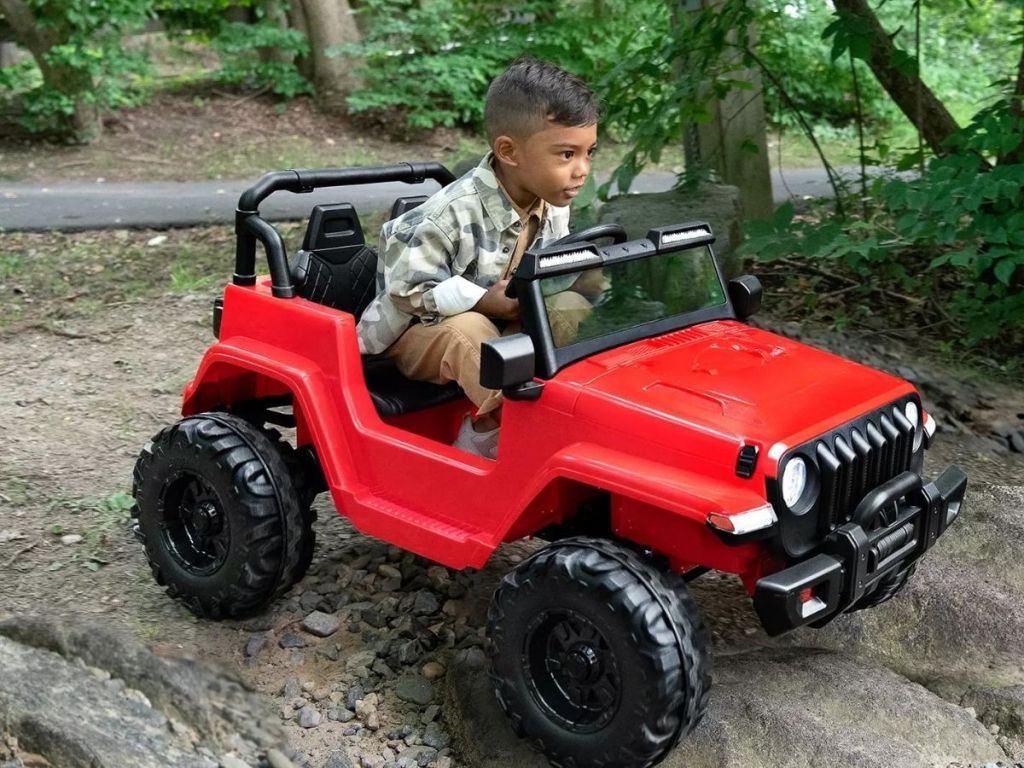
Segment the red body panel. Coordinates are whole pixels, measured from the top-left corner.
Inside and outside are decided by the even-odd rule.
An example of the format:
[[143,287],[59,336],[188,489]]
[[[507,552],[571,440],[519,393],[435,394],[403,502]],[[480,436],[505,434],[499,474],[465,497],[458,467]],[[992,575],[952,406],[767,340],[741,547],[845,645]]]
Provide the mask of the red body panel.
[[[482,460],[450,446],[460,417],[473,406],[467,401],[386,421],[377,414],[365,386],[352,316],[302,299],[274,299],[265,280],[254,287],[227,286],[219,341],[208,350],[193,381],[185,389],[183,414],[230,407],[245,400],[292,392],[299,443],[313,443],[336,506],[360,530],[452,567],[481,566],[501,541],[531,534],[575,511],[575,503],[594,489],[611,492],[613,526],[622,534],[667,555],[680,570],[698,564],[742,574],[746,582],[771,564],[761,545],[727,546],[707,529],[709,512],[739,513],[765,503],[765,473],[775,472],[769,449],[778,443],[795,444],[911,390],[907,382],[737,322],[714,322],[611,350],[570,366],[547,383],[539,400],[506,402],[497,461]],[[738,451],[745,444],[758,444],[762,458],[752,479],[741,479],[734,474]]]

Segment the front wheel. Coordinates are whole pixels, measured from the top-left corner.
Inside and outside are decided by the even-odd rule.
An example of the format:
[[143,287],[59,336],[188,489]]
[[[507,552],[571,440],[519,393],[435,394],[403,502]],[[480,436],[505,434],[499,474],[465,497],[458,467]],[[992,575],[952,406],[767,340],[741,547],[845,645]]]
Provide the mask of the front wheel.
[[582,768],[640,768],[656,764],[704,716],[711,679],[710,636],[681,578],[656,568],[630,549],[609,541],[582,537],[561,541],[538,552],[505,577],[494,596],[489,615],[492,678],[500,705],[506,711],[516,732],[540,748],[555,765]]
[[206,413],[185,418],[157,434],[141,453],[133,474],[134,514],[154,579],[198,616],[217,619],[253,614],[293,582],[303,554],[304,523],[296,492],[284,461],[269,440],[245,420],[227,413]]

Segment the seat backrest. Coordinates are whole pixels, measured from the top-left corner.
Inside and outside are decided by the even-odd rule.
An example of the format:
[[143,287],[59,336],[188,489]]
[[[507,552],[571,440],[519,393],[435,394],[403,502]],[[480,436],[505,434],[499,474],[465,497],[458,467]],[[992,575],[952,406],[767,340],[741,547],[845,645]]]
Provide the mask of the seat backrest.
[[400,197],[395,200],[390,213],[389,221],[394,219],[410,210],[414,209],[429,199],[427,195],[419,195],[417,196]]
[[365,239],[359,218],[353,206],[348,203],[327,205],[316,205],[311,213],[302,245],[303,250],[312,251],[331,264],[343,264],[365,245]]
[[[358,319],[376,294],[377,249],[366,244],[359,217],[353,206],[348,203],[315,206],[311,214],[301,249],[297,253],[292,269],[292,276],[300,297],[353,314]],[[397,198],[392,206],[390,220],[423,203],[429,197],[421,195]]]

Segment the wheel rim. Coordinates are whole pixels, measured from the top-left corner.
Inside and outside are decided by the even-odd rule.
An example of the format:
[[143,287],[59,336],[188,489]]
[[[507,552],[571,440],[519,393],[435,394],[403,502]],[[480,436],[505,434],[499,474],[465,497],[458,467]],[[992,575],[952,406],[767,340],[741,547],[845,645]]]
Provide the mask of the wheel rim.
[[530,622],[525,635],[523,663],[529,689],[547,715],[569,731],[580,733],[590,733],[601,729],[615,717],[621,701],[621,678],[615,656],[605,637],[594,623],[580,613],[567,609],[543,611]]
[[226,560],[230,544],[230,530],[222,503],[216,491],[206,479],[199,475],[185,472],[177,475],[167,482],[161,495],[161,534],[166,548],[178,563],[187,570],[198,575],[208,575],[218,570]]

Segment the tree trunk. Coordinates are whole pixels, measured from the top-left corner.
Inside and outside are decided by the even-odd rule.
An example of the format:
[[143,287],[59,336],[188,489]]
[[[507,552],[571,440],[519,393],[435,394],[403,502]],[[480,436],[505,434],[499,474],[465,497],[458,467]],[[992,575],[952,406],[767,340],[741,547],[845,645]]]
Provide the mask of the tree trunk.
[[351,70],[351,59],[342,55],[328,56],[325,52],[332,47],[360,41],[361,37],[349,4],[348,0],[292,0],[296,5],[300,4],[310,45],[310,59],[312,63],[313,77],[319,104],[326,111],[344,111],[346,107],[345,96],[358,84]]
[[[265,4],[266,17],[280,29],[285,30],[289,28],[289,20],[285,0],[268,0]],[[260,61],[288,64],[292,63],[295,57],[293,53],[277,47],[264,47],[259,50]]]
[[30,51],[40,69],[46,86],[68,96],[74,103],[73,113],[59,118],[56,128],[61,135],[76,142],[86,143],[98,137],[102,129],[99,109],[92,103],[85,99],[84,95],[92,90],[94,85],[88,72],[65,66],[54,66],[48,60],[47,55],[50,49],[62,42],[57,31],[49,28],[40,28],[30,7],[22,0],[0,0],[0,10],[13,30],[18,43]]
[[949,149],[943,146],[944,140],[961,129],[952,115],[920,78],[920,73],[906,74],[896,67],[893,60],[895,46],[866,0],[833,0],[837,11],[852,16],[865,24],[870,33],[870,54],[868,63],[877,80],[907,117],[920,131],[926,143],[938,155],[948,154]]
[[[1018,64],[1016,81],[1012,99],[1011,112],[1015,118],[1021,140],[1017,147],[999,159],[999,164],[1015,164],[1024,162],[1024,46],[1023,46]],[[1022,12],[1022,27],[1024,27],[1024,12]]]

